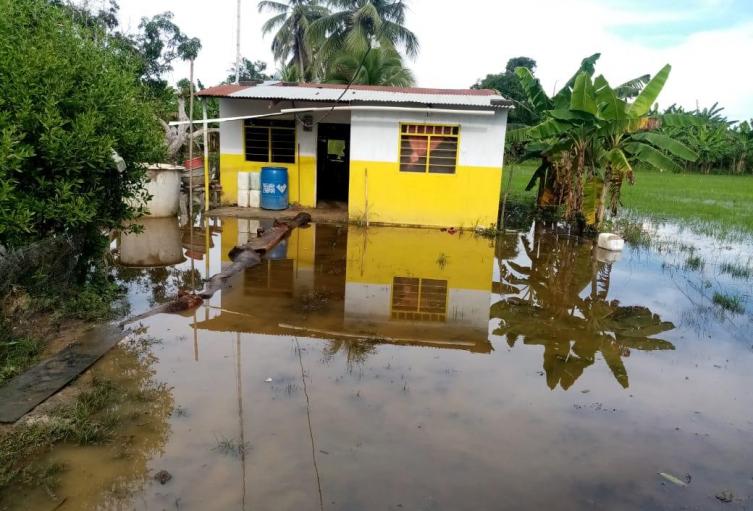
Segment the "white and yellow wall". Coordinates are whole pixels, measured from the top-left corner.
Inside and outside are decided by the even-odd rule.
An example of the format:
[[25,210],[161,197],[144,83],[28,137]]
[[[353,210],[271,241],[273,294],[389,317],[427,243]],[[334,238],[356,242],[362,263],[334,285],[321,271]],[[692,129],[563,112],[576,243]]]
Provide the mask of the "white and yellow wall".
[[[368,220],[373,223],[444,227],[486,227],[497,223],[501,186],[507,110],[497,110],[491,117],[467,114],[427,114],[418,112],[362,111],[337,111],[328,116],[326,122],[351,124],[350,156],[349,217],[353,220]],[[245,162],[242,121],[231,121],[220,124],[220,163],[223,203],[235,203],[237,195],[237,173],[259,171],[261,167],[271,165],[287,167],[289,172],[290,202],[309,207],[316,206],[316,172],[317,128],[306,132],[299,122],[296,132],[299,149],[295,164]],[[454,174],[399,172],[400,123],[458,125],[460,129],[457,167]],[[220,117],[231,117],[271,113],[283,108],[317,106],[321,104],[284,101],[276,103],[262,100],[222,98],[220,102]]]
[[[496,225],[499,206],[507,112],[499,111],[493,116],[478,116],[472,115],[358,111],[352,113],[349,214],[352,219],[368,217],[369,221],[379,223],[446,227],[451,226],[464,227]],[[399,172],[400,123],[460,125],[460,133],[456,173],[450,174]]]

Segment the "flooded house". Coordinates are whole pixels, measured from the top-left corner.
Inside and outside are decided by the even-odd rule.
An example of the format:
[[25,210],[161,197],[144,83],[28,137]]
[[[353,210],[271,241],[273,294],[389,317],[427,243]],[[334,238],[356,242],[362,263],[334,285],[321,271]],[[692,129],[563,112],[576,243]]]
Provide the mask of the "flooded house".
[[285,167],[289,174],[289,201],[305,207],[316,207],[325,204],[346,208],[350,220],[367,220],[372,223],[425,226],[484,226],[497,225],[507,116],[513,104],[492,90],[406,88],[378,86],[322,84],[295,84],[280,82],[265,82],[258,84],[221,85],[200,91],[199,96],[218,98],[222,122],[220,126],[220,169],[223,203],[232,204],[237,202],[238,172],[258,172],[265,166]]

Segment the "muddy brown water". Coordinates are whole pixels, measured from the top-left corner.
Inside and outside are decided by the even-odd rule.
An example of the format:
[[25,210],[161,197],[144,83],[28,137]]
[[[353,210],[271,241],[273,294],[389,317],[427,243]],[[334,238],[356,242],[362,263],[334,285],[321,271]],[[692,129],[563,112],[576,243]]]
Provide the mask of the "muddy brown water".
[[[193,314],[149,317],[129,341],[142,343],[137,355],[127,343],[117,347],[92,369],[96,375],[155,391],[146,403],[132,403],[113,443],[97,447],[60,446],[48,458],[66,465],[53,499],[42,488],[10,499],[10,509],[52,509],[65,498],[59,509],[440,510],[528,509],[750,509],[753,504],[753,358],[751,280],[723,272],[724,263],[750,264],[750,243],[728,243],[679,232],[671,226],[655,233],[664,240],[650,249],[629,248],[619,259],[575,238],[538,228],[491,241],[468,234],[397,228],[362,229],[315,225],[295,232],[263,265],[237,276],[231,286]],[[142,312],[198,278],[221,270],[230,249],[256,231],[254,221],[228,219],[182,238],[188,260],[176,267],[121,270],[134,313]],[[713,303],[715,293],[739,297],[742,309],[732,313]],[[164,469],[173,477],[163,485],[153,476]],[[734,501],[724,504],[714,496],[729,491]],[[688,485],[683,487],[658,474],[667,473]],[[700,257],[704,264],[687,264],[691,255]]]

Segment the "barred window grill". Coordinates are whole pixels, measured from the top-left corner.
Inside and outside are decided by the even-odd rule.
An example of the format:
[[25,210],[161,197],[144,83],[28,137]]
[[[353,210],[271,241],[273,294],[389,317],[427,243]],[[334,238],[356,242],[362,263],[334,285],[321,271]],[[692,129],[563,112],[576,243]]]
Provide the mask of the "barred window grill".
[[295,163],[295,152],[296,138],[294,121],[261,120],[257,119],[246,119],[244,125],[245,159],[249,161],[267,163]]
[[406,172],[454,174],[456,170],[459,136],[459,126],[402,124],[401,129],[400,152],[400,171]]
[[447,280],[424,279],[405,277],[394,277],[392,295],[392,319],[398,319],[424,321],[444,322],[446,318],[447,290]]

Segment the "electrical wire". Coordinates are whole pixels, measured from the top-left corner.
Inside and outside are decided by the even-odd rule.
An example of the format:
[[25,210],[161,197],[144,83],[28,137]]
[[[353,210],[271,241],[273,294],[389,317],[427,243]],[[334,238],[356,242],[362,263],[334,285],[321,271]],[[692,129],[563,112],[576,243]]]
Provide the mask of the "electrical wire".
[[[335,109],[352,86],[365,63],[368,56],[374,47],[370,43],[368,48],[350,80],[341,94],[335,101],[330,110],[323,115],[319,120],[313,123],[308,128],[312,129],[322,123]],[[299,121],[305,125],[304,121],[299,118],[297,114],[294,114],[295,119]],[[375,34],[374,38],[376,38]]]

